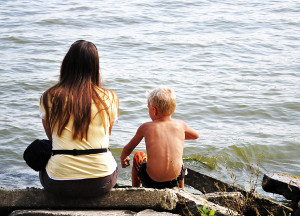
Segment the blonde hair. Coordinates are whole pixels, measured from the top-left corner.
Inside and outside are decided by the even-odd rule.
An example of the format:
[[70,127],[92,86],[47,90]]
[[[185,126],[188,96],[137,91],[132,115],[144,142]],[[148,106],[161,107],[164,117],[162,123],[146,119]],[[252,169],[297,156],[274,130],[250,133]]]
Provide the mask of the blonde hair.
[[159,86],[148,94],[147,97],[149,105],[155,107],[161,114],[166,115],[170,115],[174,113],[176,106],[176,97],[175,92],[172,88],[165,86]]

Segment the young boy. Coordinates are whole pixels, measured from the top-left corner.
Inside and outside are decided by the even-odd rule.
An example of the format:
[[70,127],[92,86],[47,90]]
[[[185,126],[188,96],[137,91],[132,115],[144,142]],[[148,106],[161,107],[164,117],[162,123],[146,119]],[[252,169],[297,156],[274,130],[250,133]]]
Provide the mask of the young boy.
[[144,137],[146,146],[147,154],[143,152],[136,152],[133,159],[132,176],[132,187],[139,187],[142,181],[143,187],[160,188],[171,188],[179,185],[182,188],[184,188],[184,180],[185,170],[182,159],[184,146],[184,140],[191,139],[196,139],[199,137],[198,133],[184,122],[180,120],[172,119],[171,116],[174,112],[176,107],[176,97],[173,89],[166,87],[158,87],[148,95],[148,104],[149,114],[152,121],[142,124],[138,129],[135,135],[128,144],[124,147],[120,158],[122,167],[125,168],[130,165],[130,158],[128,157]]

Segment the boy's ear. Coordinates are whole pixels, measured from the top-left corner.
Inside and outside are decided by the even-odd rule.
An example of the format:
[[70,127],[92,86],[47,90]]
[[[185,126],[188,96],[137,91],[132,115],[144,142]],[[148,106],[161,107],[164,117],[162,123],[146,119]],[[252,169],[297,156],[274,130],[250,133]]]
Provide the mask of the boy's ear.
[[158,115],[158,111],[156,107],[153,107],[155,116],[157,116]]

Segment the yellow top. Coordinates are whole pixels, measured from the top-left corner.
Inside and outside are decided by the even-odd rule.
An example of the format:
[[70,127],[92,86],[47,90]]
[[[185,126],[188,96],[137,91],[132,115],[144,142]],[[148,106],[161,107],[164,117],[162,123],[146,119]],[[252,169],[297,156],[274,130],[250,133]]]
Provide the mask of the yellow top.
[[[73,156],[74,155],[55,155],[50,158],[46,166],[46,170],[50,178],[55,179],[67,180],[68,179],[76,179],[95,178],[108,176],[116,170],[117,164],[113,156],[110,151],[105,153]],[[78,139],[73,140],[72,135],[72,128],[74,119],[72,115],[62,134],[59,138],[57,135],[57,126],[55,126],[52,133],[53,145],[53,150],[71,150],[75,149],[82,150],[86,149],[109,148],[109,121],[107,115],[105,119],[103,120],[98,113],[98,109],[94,103],[92,103],[92,114],[91,121],[88,132],[88,142],[85,138],[81,141]],[[109,112],[112,113],[112,117],[115,121],[118,116],[118,99],[114,91],[106,90],[109,97],[105,101],[110,109]],[[41,117],[45,120],[46,116],[45,109],[42,102],[40,108]],[[104,122],[106,125],[106,132],[104,128]],[[49,104],[49,108],[51,108],[51,104]]]

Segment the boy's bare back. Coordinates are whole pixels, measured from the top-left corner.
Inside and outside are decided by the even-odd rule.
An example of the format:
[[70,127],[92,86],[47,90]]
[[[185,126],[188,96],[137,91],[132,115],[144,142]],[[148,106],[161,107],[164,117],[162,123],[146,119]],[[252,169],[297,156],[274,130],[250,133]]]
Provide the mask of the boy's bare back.
[[164,181],[168,181],[176,178],[180,172],[183,164],[182,157],[183,156],[184,142],[185,139],[194,139],[198,137],[198,133],[193,129],[189,127],[186,123],[180,120],[172,119],[170,115],[168,115],[156,120],[142,124],[138,130],[133,140],[135,137],[139,139],[145,138],[146,148],[148,157],[147,168],[147,173],[153,180],[161,182]]
[[176,178],[180,172],[183,164],[182,158],[183,154],[185,135],[186,128],[186,124],[179,120],[172,119],[169,117],[157,120],[143,124],[141,127],[141,132],[145,139],[146,146],[148,158],[147,167],[147,173],[153,180],[161,182],[164,181],[168,181]]

